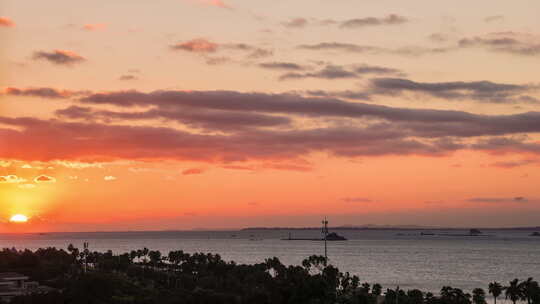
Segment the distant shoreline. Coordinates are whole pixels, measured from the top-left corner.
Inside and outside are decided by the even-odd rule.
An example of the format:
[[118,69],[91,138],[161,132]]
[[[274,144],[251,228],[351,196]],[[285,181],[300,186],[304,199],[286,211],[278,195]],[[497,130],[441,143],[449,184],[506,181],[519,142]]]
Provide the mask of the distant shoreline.
[[[32,235],[41,234],[45,235],[50,234],[107,234],[118,233],[122,234],[149,233],[164,233],[187,232],[230,232],[253,231],[307,231],[320,230],[322,227],[247,227],[245,228],[217,229],[165,230],[146,230],[102,231],[57,231],[45,232],[41,231],[29,232],[22,232],[18,233],[14,232],[0,232],[0,235]],[[484,231],[491,231],[495,230],[500,231],[540,231],[540,226],[520,227],[472,227],[468,228],[462,227],[396,227],[374,226],[360,227],[337,226],[335,227],[328,227],[329,230],[344,231],[429,231],[467,231],[471,228],[475,228]]]
[[[450,230],[454,231],[459,230],[468,230],[471,228],[458,228],[436,227],[348,227],[338,226],[336,227],[328,227],[329,230],[363,230],[396,231],[401,230],[399,231],[407,230],[405,231],[431,230],[433,231]],[[262,231],[270,230],[268,231],[291,230],[320,230],[322,227],[300,227],[302,228],[294,227],[249,227],[239,230],[242,231]],[[481,230],[496,230],[519,231],[531,231],[540,230],[540,225],[535,227],[513,227],[497,228],[489,227],[491,228],[473,227]]]

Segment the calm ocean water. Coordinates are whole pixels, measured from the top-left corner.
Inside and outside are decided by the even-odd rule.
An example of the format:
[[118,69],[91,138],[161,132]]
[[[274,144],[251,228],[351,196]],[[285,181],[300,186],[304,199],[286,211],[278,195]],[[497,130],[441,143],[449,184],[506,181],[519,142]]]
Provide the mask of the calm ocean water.
[[[335,230],[340,234],[348,238],[348,242],[328,242],[328,250],[330,261],[342,271],[358,275],[363,282],[380,283],[385,288],[394,288],[398,285],[403,289],[418,288],[425,291],[439,291],[444,284],[469,290],[476,287],[487,288],[487,283],[495,280],[505,282],[517,277],[523,279],[531,276],[540,279],[540,237],[529,236],[532,231],[486,230],[483,236],[468,237],[458,236],[421,236],[420,231],[410,230]],[[265,258],[276,256],[285,264],[298,264],[308,255],[324,253],[324,242],[308,241],[283,241],[279,239],[288,237],[288,231],[190,231],[168,232],[78,233],[60,233],[13,235],[0,234],[0,247],[9,247],[33,249],[52,246],[65,249],[69,243],[82,247],[83,242],[88,241],[92,250],[102,251],[110,249],[118,253],[146,247],[159,250],[165,253],[171,250],[183,250],[187,252],[207,252],[218,253],[226,260],[233,260],[239,263],[254,263],[263,262]],[[315,230],[291,231],[293,237],[320,237],[320,232]],[[433,231],[437,233],[460,233],[456,231]]]

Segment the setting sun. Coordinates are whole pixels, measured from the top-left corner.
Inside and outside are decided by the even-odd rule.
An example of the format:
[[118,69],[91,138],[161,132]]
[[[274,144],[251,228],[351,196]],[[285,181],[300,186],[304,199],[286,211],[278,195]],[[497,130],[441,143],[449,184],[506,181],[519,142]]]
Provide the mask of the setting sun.
[[24,215],[20,214],[15,214],[17,215],[13,215],[10,219],[10,222],[17,223],[24,223],[28,221],[28,217]]

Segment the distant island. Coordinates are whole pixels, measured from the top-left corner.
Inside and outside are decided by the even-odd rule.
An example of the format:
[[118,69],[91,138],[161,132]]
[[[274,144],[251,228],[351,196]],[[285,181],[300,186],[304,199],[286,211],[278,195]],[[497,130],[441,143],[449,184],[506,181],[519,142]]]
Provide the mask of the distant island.
[[[335,230],[428,230],[439,231],[443,230],[450,231],[470,231],[472,228],[461,227],[441,227],[419,226],[397,226],[375,225],[368,225],[364,226],[340,226],[328,227],[328,229]],[[320,230],[320,227],[246,227],[239,230],[244,231],[276,230]],[[487,227],[473,228],[475,230],[505,230],[509,231],[513,230],[518,231],[529,231],[540,230],[540,225],[535,227],[503,227],[499,228],[495,227]]]

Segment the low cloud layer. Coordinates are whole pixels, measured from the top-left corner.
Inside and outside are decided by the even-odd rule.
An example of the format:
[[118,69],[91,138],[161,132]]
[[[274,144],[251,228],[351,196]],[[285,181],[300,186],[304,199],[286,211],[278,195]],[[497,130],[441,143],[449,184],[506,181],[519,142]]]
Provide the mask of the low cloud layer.
[[[81,158],[125,158],[146,159],[163,158],[217,162],[288,159],[301,158],[313,152],[321,152],[344,157],[394,155],[423,155],[438,156],[465,149],[502,153],[540,154],[540,144],[522,135],[540,132],[540,112],[535,112],[507,115],[482,115],[458,111],[400,108],[346,101],[333,98],[308,98],[293,94],[242,93],[231,91],[163,91],[151,92],[125,91],[92,94],[79,99],[81,106],[72,106],[56,112],[60,119],[12,118],[0,116],[0,139],[7,144],[0,147],[0,157],[33,160],[75,160]],[[133,125],[133,121],[155,121],[154,126]],[[163,127],[162,120],[175,121],[178,127]],[[309,127],[295,128],[298,119],[308,123]],[[103,110],[102,106],[118,106],[121,111]],[[185,127],[196,128],[189,131]]]

